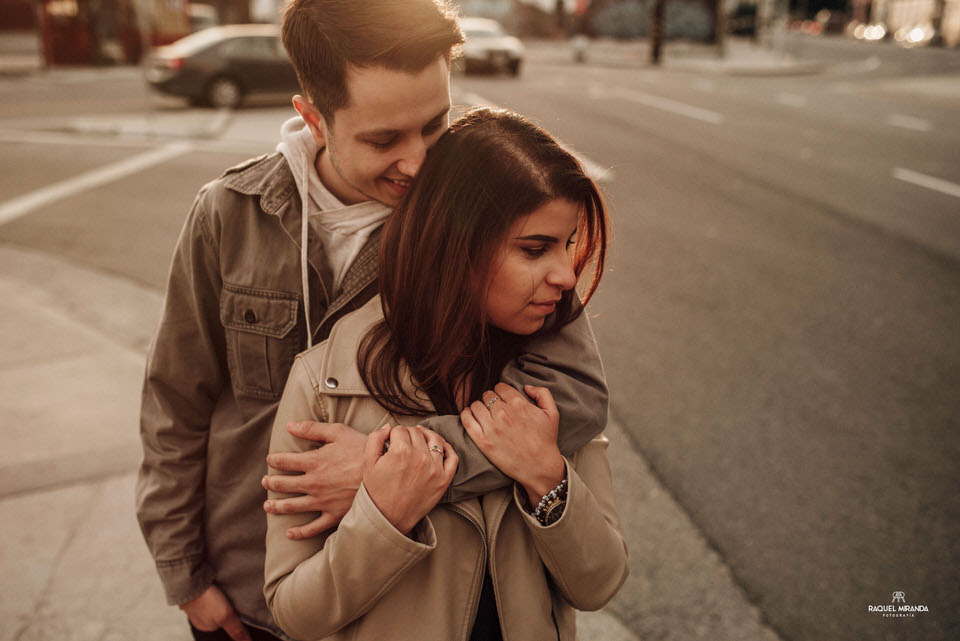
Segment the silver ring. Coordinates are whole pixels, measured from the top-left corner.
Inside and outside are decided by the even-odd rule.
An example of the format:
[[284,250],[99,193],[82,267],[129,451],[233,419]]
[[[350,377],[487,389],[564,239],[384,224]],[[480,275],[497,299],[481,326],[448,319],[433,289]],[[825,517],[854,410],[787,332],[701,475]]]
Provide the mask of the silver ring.
[[495,396],[492,398],[485,404],[488,410],[493,403],[501,400],[498,396]]
[[443,453],[442,449],[437,445],[435,444],[431,446],[430,451],[439,453],[443,454]]

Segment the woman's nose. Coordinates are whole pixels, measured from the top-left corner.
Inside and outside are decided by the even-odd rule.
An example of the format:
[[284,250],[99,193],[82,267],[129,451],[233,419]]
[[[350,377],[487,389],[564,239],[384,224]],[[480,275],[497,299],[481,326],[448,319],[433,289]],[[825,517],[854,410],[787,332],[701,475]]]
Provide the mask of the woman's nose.
[[571,289],[576,285],[577,279],[574,269],[572,259],[565,251],[563,256],[558,258],[552,266],[547,275],[547,281],[550,285],[557,286],[565,290]]

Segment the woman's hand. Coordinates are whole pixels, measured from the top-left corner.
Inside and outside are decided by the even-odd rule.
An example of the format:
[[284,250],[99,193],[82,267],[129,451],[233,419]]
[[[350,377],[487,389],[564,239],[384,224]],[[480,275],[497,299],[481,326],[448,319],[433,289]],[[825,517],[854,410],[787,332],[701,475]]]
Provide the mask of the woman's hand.
[[[368,436],[364,454],[363,482],[371,498],[384,517],[402,533],[408,534],[419,521],[436,506],[454,476],[459,460],[453,448],[438,434],[420,426],[409,427],[385,425]],[[389,438],[390,443],[388,451],[384,452],[384,446]]]
[[565,465],[557,445],[559,415],[551,393],[544,387],[525,386],[524,392],[535,401],[536,406],[512,387],[498,382],[493,391],[484,392],[481,401],[474,402],[460,413],[461,420],[469,436],[488,459],[505,474],[520,483],[526,491],[532,505],[536,505],[544,495],[557,486],[565,476]]

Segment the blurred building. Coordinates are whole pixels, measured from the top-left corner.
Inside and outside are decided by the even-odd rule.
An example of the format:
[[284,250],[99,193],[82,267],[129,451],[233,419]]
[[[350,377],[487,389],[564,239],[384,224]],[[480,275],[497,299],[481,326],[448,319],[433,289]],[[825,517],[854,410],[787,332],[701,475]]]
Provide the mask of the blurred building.
[[194,3],[184,0],[0,0],[0,30],[35,32],[41,44],[44,61],[48,65],[136,64],[151,47],[168,44],[198,29],[217,24],[257,22],[278,22],[286,0],[204,0]]
[[[626,39],[650,36],[651,31],[654,0],[592,0],[586,12],[589,33],[598,36],[606,36]],[[712,40],[714,30],[714,0],[668,0],[665,7],[664,34],[669,39]]]
[[515,3],[511,0],[461,0],[454,3],[459,7],[459,15],[464,16],[490,18],[503,22],[507,15],[512,12]]
[[886,24],[888,34],[896,34],[919,29],[924,37],[933,36],[938,26],[944,44],[952,47],[960,44],[960,0],[872,0],[870,16],[870,21]]
[[[27,0],[0,0],[4,19],[3,28],[34,31],[42,44],[42,53],[46,65],[85,65],[123,63],[136,64],[150,46],[166,44],[189,33],[190,25],[186,0]],[[8,22],[7,15],[15,19]]]

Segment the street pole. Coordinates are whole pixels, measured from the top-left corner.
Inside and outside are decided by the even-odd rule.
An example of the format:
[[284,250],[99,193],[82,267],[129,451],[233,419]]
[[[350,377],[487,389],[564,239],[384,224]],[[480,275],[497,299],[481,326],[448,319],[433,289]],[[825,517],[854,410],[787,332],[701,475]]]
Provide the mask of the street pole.
[[773,10],[775,0],[758,0],[757,7],[755,33],[755,39],[763,45],[768,47],[772,46],[771,29]]
[[715,21],[714,25],[715,31],[715,35],[716,53],[718,58],[725,58],[726,54],[726,41],[725,39],[727,27],[727,19],[726,4],[725,0],[715,0]]
[[944,42],[942,34],[942,21],[945,8],[945,0],[935,0],[934,13],[932,17],[932,27],[934,32],[933,37],[930,43],[931,46],[943,46]]
[[660,65],[663,35],[663,26],[666,0],[655,0],[654,4],[651,34],[651,63],[654,65]]

